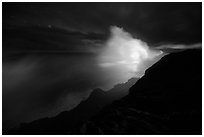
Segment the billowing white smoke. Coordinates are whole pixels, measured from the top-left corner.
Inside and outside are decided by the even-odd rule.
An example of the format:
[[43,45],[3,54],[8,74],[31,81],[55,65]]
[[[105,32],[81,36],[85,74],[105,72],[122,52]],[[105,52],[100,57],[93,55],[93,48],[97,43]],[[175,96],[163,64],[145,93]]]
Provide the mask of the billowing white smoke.
[[105,47],[102,51],[99,57],[99,66],[109,70],[111,76],[117,79],[117,82],[124,82],[128,80],[129,78],[134,77],[141,77],[144,73],[145,69],[146,69],[151,65],[157,61],[163,56],[163,52],[159,50],[156,50],[150,49],[146,43],[138,39],[134,38],[127,32],[126,32],[121,28],[115,27],[111,27],[111,35],[110,39],[106,42]]

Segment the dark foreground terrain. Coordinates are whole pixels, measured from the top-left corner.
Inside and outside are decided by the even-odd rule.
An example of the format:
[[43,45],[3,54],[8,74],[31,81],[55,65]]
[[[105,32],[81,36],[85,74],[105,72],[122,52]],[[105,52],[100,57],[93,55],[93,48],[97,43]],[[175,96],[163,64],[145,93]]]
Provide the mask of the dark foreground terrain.
[[170,54],[164,57],[158,62],[148,69],[143,77],[129,89],[129,94],[123,98],[114,102],[104,108],[99,112],[88,120],[83,120],[74,126],[69,126],[73,124],[66,122],[66,118],[58,119],[57,122],[52,118],[40,120],[26,124],[22,124],[18,129],[14,129],[2,134],[97,134],[103,134],[107,135],[114,134],[136,134],[140,135],[161,134],[165,135],[176,134],[182,134],[186,135],[197,134],[202,134],[202,50],[188,50]]

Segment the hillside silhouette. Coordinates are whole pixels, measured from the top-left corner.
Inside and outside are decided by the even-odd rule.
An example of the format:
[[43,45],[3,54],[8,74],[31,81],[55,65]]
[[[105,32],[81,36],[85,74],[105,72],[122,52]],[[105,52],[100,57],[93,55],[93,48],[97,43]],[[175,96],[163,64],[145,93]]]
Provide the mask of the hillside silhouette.
[[108,91],[103,91],[102,89],[98,88],[94,90],[93,91],[87,99],[81,102],[78,106],[71,110],[62,112],[58,115],[54,117],[48,118],[44,118],[37,120],[34,121],[28,124],[29,123],[22,123],[20,126],[20,130],[16,129],[12,129],[9,133],[13,133],[18,132],[21,134],[63,134],[65,133],[72,128],[78,123],[87,120],[102,109],[103,107],[112,103],[112,102],[121,98],[128,94],[128,89],[139,79],[137,78],[131,78],[125,83],[118,84]]
[[[106,106],[98,113],[87,120],[79,122],[75,126],[65,127],[70,124],[64,119],[57,120],[55,124],[53,124],[54,118],[49,119],[39,120],[37,123],[33,122],[29,124],[21,125],[20,129],[12,130],[6,134],[58,134],[89,135],[103,135],[101,134],[110,135],[123,135],[127,134],[132,135],[182,135],[202,134],[202,51],[198,49],[194,50],[188,50],[170,54],[164,57],[146,71],[144,76],[135,83],[129,90],[129,94],[111,104]],[[97,88],[98,92],[92,93],[104,93]],[[42,130],[35,130],[40,128]],[[44,129],[50,129],[45,131]]]

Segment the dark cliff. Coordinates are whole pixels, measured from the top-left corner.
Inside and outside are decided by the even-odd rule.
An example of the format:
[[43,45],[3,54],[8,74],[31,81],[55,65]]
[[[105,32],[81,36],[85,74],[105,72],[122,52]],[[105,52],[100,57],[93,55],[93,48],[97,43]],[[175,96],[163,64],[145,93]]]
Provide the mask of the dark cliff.
[[[77,125],[60,134],[132,134],[162,134],[166,135],[173,134],[202,134],[202,50],[188,50],[180,52],[170,54],[164,57],[158,62],[148,69],[145,74],[135,85],[130,88],[128,95],[121,99],[112,103],[111,105],[107,106],[101,111],[93,117],[86,121],[78,123]],[[10,132],[7,134],[26,134],[26,128],[21,128],[14,132]],[[52,134],[52,131],[49,132],[44,134]],[[36,130],[34,134],[39,134]],[[49,119],[46,124],[49,123]]]

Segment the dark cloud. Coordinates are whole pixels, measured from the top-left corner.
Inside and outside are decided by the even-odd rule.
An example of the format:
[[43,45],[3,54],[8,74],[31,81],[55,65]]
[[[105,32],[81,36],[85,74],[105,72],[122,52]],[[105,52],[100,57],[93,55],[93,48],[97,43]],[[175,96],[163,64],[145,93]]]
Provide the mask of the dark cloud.
[[89,33],[85,34],[80,32],[70,31],[64,30],[56,27],[48,28],[36,26],[31,26],[33,27],[20,27],[5,29],[3,31],[4,36],[3,43],[3,50],[6,51],[20,51],[18,52],[27,51],[40,51],[38,50],[47,51],[60,51],[65,50],[68,52],[85,52],[89,50],[85,45],[84,41],[88,41],[104,40],[106,36],[99,34],[93,33]]
[[[50,26],[61,28],[61,30],[55,30],[54,33],[58,33],[62,30],[66,33],[67,30],[73,30],[79,33],[86,34],[91,32],[93,37],[95,37],[95,34],[102,34],[103,38],[108,35],[110,26],[114,25],[125,28],[129,32],[137,37],[142,39],[147,42],[153,45],[162,42],[178,43],[189,44],[201,42],[202,18],[202,4],[198,2],[196,3],[3,3],[3,29],[12,26],[31,26],[35,25],[41,26],[41,28],[51,29]],[[74,45],[76,41],[73,42],[74,37],[78,38],[78,35],[74,35],[72,34],[67,37],[63,37],[60,33],[59,35],[55,35],[54,39],[58,38],[62,43],[66,43],[70,42],[70,45]],[[48,37],[42,36],[45,40],[50,41],[53,39],[53,37]],[[19,28],[18,33],[24,32],[24,29]],[[34,34],[26,34],[34,37],[37,36]],[[11,33],[7,32],[8,36]],[[38,41],[35,39],[36,43]]]

